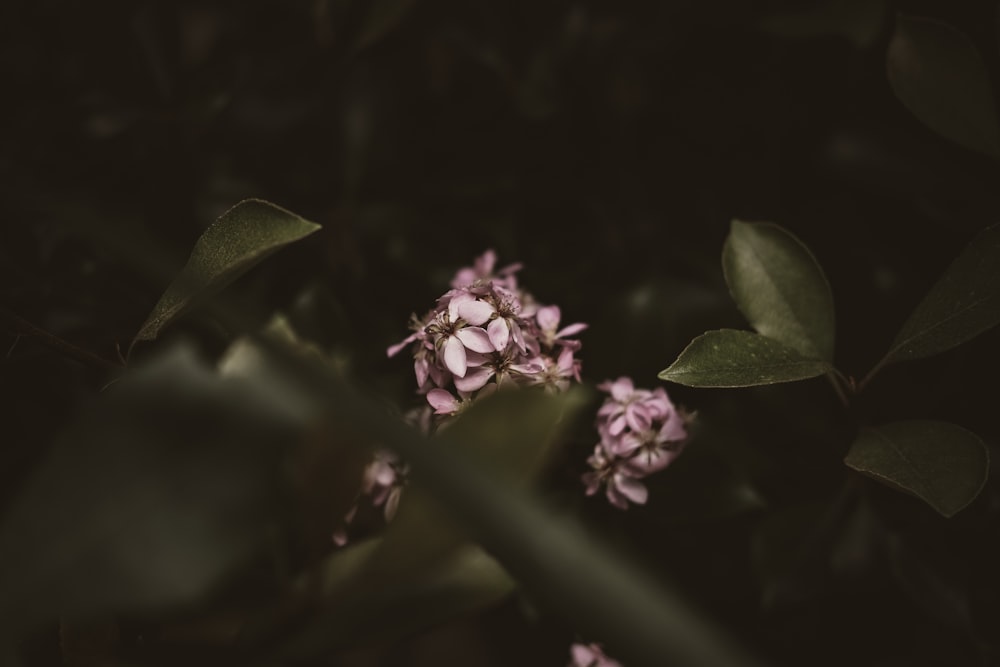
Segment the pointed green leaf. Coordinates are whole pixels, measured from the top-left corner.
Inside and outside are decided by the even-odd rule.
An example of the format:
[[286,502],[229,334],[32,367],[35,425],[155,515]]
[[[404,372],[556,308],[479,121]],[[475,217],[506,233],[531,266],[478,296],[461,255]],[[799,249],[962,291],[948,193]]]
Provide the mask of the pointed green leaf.
[[980,233],[968,247],[949,267],[907,321],[891,346],[884,363],[921,358],[949,350],[1000,323],[1000,225],[993,225]]
[[198,240],[186,265],[160,299],[135,337],[135,341],[155,339],[163,328],[173,321],[195,300],[209,295],[221,289],[277,250],[318,230],[320,226],[275,205],[261,200],[250,199],[239,203],[210,225]]
[[658,375],[661,379],[692,387],[742,387],[773,384],[807,379],[821,375],[832,370],[829,364],[819,360],[806,358],[795,350],[775,340],[752,332],[725,329],[708,332],[694,339],[672,364]]
[[967,36],[949,25],[930,19],[898,15],[895,30],[887,51],[887,75],[896,97],[922,122],[936,132],[967,148],[1000,158],[1000,129],[988,71],[980,54]]
[[779,226],[771,223],[750,223],[734,220],[723,250],[723,267],[727,283],[737,305],[755,330],[763,335],[783,343],[808,358],[833,361],[835,326],[832,292],[821,268],[807,247],[793,235]]
[[846,465],[889,486],[913,495],[925,501],[945,517],[951,517],[970,503],[980,492],[986,481],[989,468],[988,449],[977,435],[959,426],[946,422],[922,420],[889,423],[877,428],[865,429],[853,443],[845,458]]

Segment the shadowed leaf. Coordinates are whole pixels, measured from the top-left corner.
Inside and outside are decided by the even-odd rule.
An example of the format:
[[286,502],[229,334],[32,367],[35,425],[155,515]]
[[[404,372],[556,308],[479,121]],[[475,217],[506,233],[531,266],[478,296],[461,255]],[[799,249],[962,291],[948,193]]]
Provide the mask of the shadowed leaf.
[[895,29],[887,53],[887,72],[889,81],[896,96],[919,120],[936,132],[966,148],[1000,158],[1000,129],[997,124],[997,114],[988,71],[980,54],[967,36],[949,25],[930,19],[898,15]]
[[670,366],[657,376],[661,379],[692,387],[742,387],[773,384],[807,379],[828,373],[832,368],[825,362],[804,357],[792,348],[765,336],[745,331],[726,329],[707,332],[694,339]]
[[794,349],[805,357],[833,361],[835,326],[832,292],[822,270],[809,250],[794,236],[779,226],[769,223],[748,223],[734,220],[723,250],[723,267],[727,283],[737,305],[755,330]]
[[187,263],[159,300],[135,337],[135,341],[156,339],[161,330],[183,313],[193,302],[220,290],[275,251],[318,230],[320,226],[279,207],[264,201],[251,199],[239,203],[210,225],[198,240]]
[[[353,645],[372,638],[397,639],[414,630],[426,628],[447,619],[492,604],[513,590],[514,584],[501,567],[480,550],[465,543],[466,537],[454,524],[449,515],[419,483],[419,477],[406,487],[397,515],[380,540],[351,546],[330,557],[326,571],[328,592],[336,602],[296,640],[294,650],[310,652],[321,645],[325,649]],[[534,479],[558,438],[559,427],[572,423],[572,415],[584,404],[582,391],[549,396],[541,391],[513,389],[482,398],[447,425],[440,435],[424,444],[447,456],[449,449],[460,448],[474,460],[521,486]]]
[[279,466],[302,425],[297,415],[249,387],[222,380],[184,348],[175,348],[148,367],[135,371],[112,386],[91,407],[82,422],[60,439],[5,513],[0,531],[0,615],[29,625],[60,616],[72,619],[111,613],[160,611],[200,603],[233,575],[235,569],[262,552],[272,540],[284,489]]
[[945,422],[924,420],[889,423],[879,427],[864,430],[853,443],[844,460],[848,466],[894,488],[911,494],[925,501],[945,517],[951,517],[974,500],[986,482],[989,466],[988,450],[977,435],[959,426]]
[[883,364],[926,357],[949,350],[1000,323],[1000,225],[993,225],[980,233],[959,257],[953,262],[906,322],[892,344]]

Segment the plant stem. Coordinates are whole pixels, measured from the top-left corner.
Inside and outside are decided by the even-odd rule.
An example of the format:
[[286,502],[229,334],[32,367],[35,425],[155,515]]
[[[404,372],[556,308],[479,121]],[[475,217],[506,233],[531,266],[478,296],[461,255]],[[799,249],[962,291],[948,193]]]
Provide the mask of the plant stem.
[[857,389],[859,393],[867,386],[874,377],[886,364],[888,356],[885,356],[872,368],[858,384]]
[[850,407],[850,403],[849,398],[842,385],[842,377],[835,369],[826,373],[825,376],[828,380],[833,388],[838,398],[845,409]]
[[122,372],[123,367],[72,344],[42,329],[4,308],[0,307],[0,319],[9,323],[13,326],[12,332],[19,337],[26,336],[34,338],[46,346],[66,356],[86,364],[108,371]]

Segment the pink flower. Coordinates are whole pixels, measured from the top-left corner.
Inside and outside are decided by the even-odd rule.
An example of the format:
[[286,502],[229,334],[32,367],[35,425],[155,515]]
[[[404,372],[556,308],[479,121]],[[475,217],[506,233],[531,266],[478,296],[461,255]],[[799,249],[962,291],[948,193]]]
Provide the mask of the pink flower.
[[562,329],[558,329],[561,317],[561,309],[557,306],[551,305],[539,308],[535,315],[535,320],[539,329],[540,339],[545,346],[550,348],[557,342],[568,346],[579,347],[579,341],[566,340],[566,337],[580,333],[589,327],[585,323],[574,323]]
[[596,426],[600,440],[588,462],[592,470],[582,476],[587,495],[594,495],[602,486],[610,503],[621,509],[627,509],[629,501],[643,505],[648,497],[648,490],[640,479],[665,468],[676,459],[683,449],[688,435],[686,426],[687,418],[676,409],[663,388],[652,390],[636,389],[632,380],[626,376],[602,383],[599,388],[611,394],[597,412]]
[[607,419],[610,435],[618,435],[627,427],[637,431],[649,429],[654,419],[662,419],[674,409],[662,387],[652,391],[644,389],[636,389],[631,378],[621,377],[614,381],[606,381],[597,387],[608,392],[612,395],[599,410],[598,415]]
[[622,667],[621,663],[607,656],[603,651],[600,645],[593,643],[585,645],[578,643],[574,643],[570,649],[572,661],[568,667]]
[[493,346],[486,331],[479,327],[466,326],[465,321],[460,318],[453,321],[449,312],[445,311],[437,315],[431,323],[426,326],[426,332],[433,337],[435,350],[441,351],[446,368],[457,377],[464,377],[468,367],[468,360],[467,349],[481,354],[493,351]]
[[488,249],[479,257],[475,259],[473,267],[462,268],[456,273],[451,283],[452,287],[457,289],[466,288],[491,281],[511,291],[516,290],[516,279],[514,275],[522,267],[519,263],[508,265],[494,275],[493,271],[497,258],[495,251]]
[[538,307],[534,297],[516,285],[515,274],[521,267],[516,264],[495,271],[496,254],[488,249],[474,263],[456,274],[451,288],[438,299],[433,309],[422,318],[411,317],[411,335],[386,350],[391,357],[408,347],[412,351],[417,393],[426,395],[437,426],[457,414],[464,405],[504,384],[523,385],[542,385],[549,391],[564,391],[573,381],[580,382],[580,363],[573,354],[581,344],[566,337],[586,329],[586,325],[576,324],[559,329],[560,310],[557,306]]
[[587,462],[594,470],[584,474],[582,478],[586,487],[586,496],[594,495],[603,485],[608,502],[622,510],[627,509],[629,501],[636,504],[645,504],[648,498],[648,490],[642,482],[624,468],[623,464],[625,460],[606,456],[602,445],[597,445],[593,454]]
[[364,471],[361,490],[363,494],[371,496],[373,505],[377,507],[384,506],[384,513],[386,521],[391,521],[396,512],[401,494],[406,483],[406,478],[408,471],[408,466],[402,463],[394,453],[388,450],[378,450],[374,458]]

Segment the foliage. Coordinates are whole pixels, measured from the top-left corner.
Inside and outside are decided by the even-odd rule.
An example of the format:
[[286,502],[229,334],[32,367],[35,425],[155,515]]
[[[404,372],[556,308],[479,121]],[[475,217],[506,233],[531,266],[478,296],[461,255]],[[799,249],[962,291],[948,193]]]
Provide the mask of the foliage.
[[[9,100],[0,111],[0,396],[0,663],[16,665],[479,664],[564,665],[571,654],[612,657],[624,664],[994,664],[999,655],[998,557],[996,373],[1000,366],[996,74],[999,54],[994,3],[841,2],[765,3],[412,2],[168,3],[8,3],[0,11],[7,32],[0,66]],[[408,363],[385,357],[409,314],[448,289],[453,270],[487,247],[525,262],[518,279],[560,306],[564,322],[588,322],[555,380],[579,372],[584,386],[555,396],[529,388],[480,397],[431,437],[404,424],[403,413],[419,403]],[[669,441],[670,466],[646,478],[648,502],[623,512],[580,483],[611,413],[596,420],[597,392],[630,377],[650,388],[659,374],[688,431],[682,452]],[[400,509],[392,521],[361,499],[373,451],[406,463]],[[338,548],[332,533],[353,508],[351,543]]]

